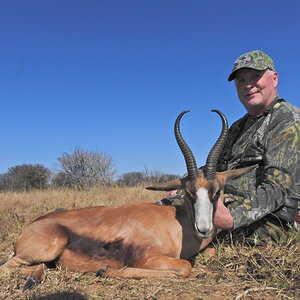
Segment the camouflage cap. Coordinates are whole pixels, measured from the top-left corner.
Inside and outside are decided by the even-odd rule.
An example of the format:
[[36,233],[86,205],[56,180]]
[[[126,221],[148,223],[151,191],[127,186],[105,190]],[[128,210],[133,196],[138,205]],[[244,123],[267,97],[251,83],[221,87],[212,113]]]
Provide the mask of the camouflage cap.
[[259,50],[255,50],[244,54],[237,58],[238,59],[234,62],[234,66],[232,71],[228,78],[228,81],[232,81],[235,77],[236,73],[236,71],[242,68],[249,68],[257,70],[264,70],[269,69],[275,71],[274,64],[273,60],[266,54],[263,52]]

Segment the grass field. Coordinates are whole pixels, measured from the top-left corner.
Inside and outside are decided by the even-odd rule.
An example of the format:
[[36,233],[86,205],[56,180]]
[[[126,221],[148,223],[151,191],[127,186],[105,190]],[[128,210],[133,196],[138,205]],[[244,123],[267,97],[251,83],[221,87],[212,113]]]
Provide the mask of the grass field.
[[[195,299],[300,299],[300,245],[292,245],[269,246],[262,248],[251,248],[244,246],[228,246],[216,243],[217,254],[213,257],[206,257],[201,254],[195,257],[193,270],[190,278],[184,279],[139,279],[99,278],[92,274],[74,273],[59,269],[47,269],[47,278],[44,282],[32,290],[23,292],[25,278],[17,272],[12,274],[0,274],[0,299],[120,299],[182,299],[186,300]],[[5,260],[13,250],[13,243],[26,225],[39,216],[59,208],[64,208],[68,209],[101,205],[117,205],[135,202],[155,202],[163,195],[159,192],[152,192],[139,187],[131,188],[109,187],[100,187],[90,191],[58,191],[54,190],[23,193],[0,193],[0,261]]]

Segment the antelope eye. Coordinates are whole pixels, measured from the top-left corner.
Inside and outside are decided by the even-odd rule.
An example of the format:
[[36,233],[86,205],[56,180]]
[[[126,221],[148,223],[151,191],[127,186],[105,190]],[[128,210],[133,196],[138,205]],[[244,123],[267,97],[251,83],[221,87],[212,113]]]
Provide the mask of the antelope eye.
[[196,191],[192,190],[187,190],[188,194],[194,199],[196,198]]
[[219,191],[215,193],[213,197],[213,202],[216,202],[220,196],[220,191]]

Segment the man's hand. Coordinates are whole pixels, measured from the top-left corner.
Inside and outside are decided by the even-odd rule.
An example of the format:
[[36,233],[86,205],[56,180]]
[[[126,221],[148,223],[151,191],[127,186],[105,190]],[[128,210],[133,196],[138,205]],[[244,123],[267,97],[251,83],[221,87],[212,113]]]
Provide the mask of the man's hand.
[[176,194],[177,192],[177,190],[174,190],[165,192],[164,193],[163,197],[166,198]]
[[234,221],[232,216],[227,208],[225,207],[224,202],[224,197],[222,196],[220,196],[217,202],[216,207],[213,218],[213,222],[216,227],[220,229],[224,229],[228,230],[232,229],[234,225]]

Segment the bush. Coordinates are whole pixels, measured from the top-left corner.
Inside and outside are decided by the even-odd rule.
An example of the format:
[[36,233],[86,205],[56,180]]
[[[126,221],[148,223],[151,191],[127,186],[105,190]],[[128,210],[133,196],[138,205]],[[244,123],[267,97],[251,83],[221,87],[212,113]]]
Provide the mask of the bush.
[[112,183],[116,171],[114,167],[113,162],[111,157],[103,153],[83,150],[77,147],[72,154],[65,153],[58,159],[60,167],[60,172],[57,173],[52,182],[56,186],[65,186],[74,188],[79,189],[89,189],[98,184],[108,184]]
[[39,164],[31,165],[33,164],[24,164],[9,168],[7,173],[1,175],[0,180],[0,189],[5,191],[9,190],[14,191],[27,191],[35,189],[44,189],[48,186],[49,180],[51,174],[50,170]]
[[179,177],[178,175],[170,174],[166,174],[160,171],[156,170],[151,171],[147,169],[146,168],[144,172],[130,172],[122,174],[118,180],[117,179],[117,183],[118,185],[129,186],[136,186],[148,184],[153,183],[160,183],[168,181],[173,180]]

